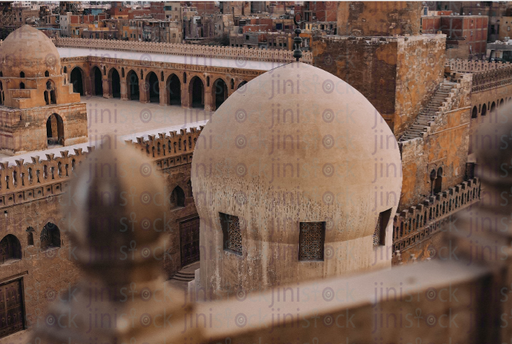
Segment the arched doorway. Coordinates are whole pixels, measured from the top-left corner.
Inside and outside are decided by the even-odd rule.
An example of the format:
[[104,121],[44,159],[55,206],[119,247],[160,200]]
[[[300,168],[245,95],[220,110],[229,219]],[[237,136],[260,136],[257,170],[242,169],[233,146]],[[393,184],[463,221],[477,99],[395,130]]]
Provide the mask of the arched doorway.
[[204,85],[202,81],[199,77],[195,76],[190,82],[190,86],[189,91],[191,99],[190,105],[194,108],[204,108]]
[[167,91],[168,91],[167,102],[168,105],[181,105],[181,84],[179,78],[174,74],[173,74],[168,77],[166,85]]
[[18,260],[22,258],[22,254],[21,245],[19,239],[15,236],[11,234],[7,234],[0,242],[0,265],[10,260]]
[[43,228],[40,238],[41,246],[41,250],[45,250],[57,247],[61,247],[60,232],[59,228],[55,224],[48,222]]
[[224,80],[219,78],[215,81],[213,85],[214,99],[214,110],[218,109],[227,98],[228,96],[228,91],[227,86]]
[[78,93],[82,96],[84,95],[83,78],[83,72],[81,68],[77,67],[75,67],[71,72],[70,79],[73,86],[73,92]]
[[138,100],[140,99],[139,88],[139,79],[136,73],[132,70],[130,70],[127,75],[127,82],[129,99],[132,100]]
[[92,75],[92,84],[93,90],[92,88],[92,93],[97,96],[102,96],[103,94],[102,79],[102,74],[99,68],[95,66],[92,70],[91,77]]
[[109,78],[111,89],[111,93],[113,98],[120,98],[121,96],[121,91],[120,76],[118,72],[115,68],[110,69]]
[[48,145],[60,145],[64,144],[64,127],[62,118],[58,114],[54,113],[47,119],[46,127],[47,131],[47,141]]
[[153,72],[149,72],[146,76],[146,86],[148,98],[149,103],[159,103],[159,94],[160,94],[158,78],[156,74]]

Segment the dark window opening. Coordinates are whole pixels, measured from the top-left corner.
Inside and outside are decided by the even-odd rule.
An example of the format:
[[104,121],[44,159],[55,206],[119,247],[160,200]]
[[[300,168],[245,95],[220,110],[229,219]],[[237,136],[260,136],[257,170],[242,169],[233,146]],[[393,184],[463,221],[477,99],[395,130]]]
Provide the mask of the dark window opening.
[[373,245],[376,246],[383,246],[385,245],[386,237],[386,229],[388,225],[392,209],[389,209],[385,211],[380,213],[377,222],[375,230],[373,236]]
[[49,221],[44,227],[41,233],[40,242],[41,240],[41,250],[45,250],[58,247],[61,247],[60,235],[60,231],[58,227],[54,224]]
[[171,195],[170,204],[171,202],[171,208],[184,207],[185,205],[185,194],[181,187],[177,186],[176,186],[172,192]]
[[238,255],[242,255],[242,237],[239,218],[236,216],[229,215],[227,214],[219,213],[223,235],[223,247],[225,251],[228,251]]
[[325,222],[300,222],[299,245],[299,261],[323,261],[324,259],[325,226]]

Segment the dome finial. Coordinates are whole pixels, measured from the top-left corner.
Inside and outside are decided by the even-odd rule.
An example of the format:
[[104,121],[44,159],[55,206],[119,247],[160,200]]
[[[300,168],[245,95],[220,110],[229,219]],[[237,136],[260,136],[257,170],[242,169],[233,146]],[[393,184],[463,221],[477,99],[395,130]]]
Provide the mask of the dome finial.
[[298,20],[297,21],[297,17],[301,18],[301,17],[300,13],[297,13],[294,17],[294,22],[297,27],[296,27],[295,31],[296,37],[294,38],[295,48],[293,56],[293,57],[296,58],[297,63],[302,56],[302,52],[300,48],[301,42],[302,44],[302,39],[300,36],[301,30],[299,25],[303,22]]

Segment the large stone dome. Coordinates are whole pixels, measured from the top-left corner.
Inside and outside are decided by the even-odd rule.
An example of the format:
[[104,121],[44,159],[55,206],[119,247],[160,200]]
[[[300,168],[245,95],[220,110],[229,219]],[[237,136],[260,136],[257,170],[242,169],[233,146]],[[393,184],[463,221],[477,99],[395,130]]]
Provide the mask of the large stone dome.
[[[291,63],[270,71],[254,79],[227,99],[203,130],[197,142],[192,163],[192,182],[194,197],[201,223],[200,233],[201,257],[201,284],[217,293],[239,288],[250,289],[331,276],[364,269],[391,266],[392,220],[398,205],[402,182],[400,153],[393,133],[377,111],[363,95],[339,78],[318,68],[302,63]],[[315,243],[305,241],[301,228],[307,229],[307,222],[323,223],[324,230],[322,259],[300,260],[301,244],[302,250],[315,249]],[[233,237],[224,226],[236,217],[239,221],[241,253],[226,248]],[[374,244],[374,233],[381,212],[387,217],[380,243]],[[387,249],[388,256],[381,256],[374,262],[377,251]]]
[[28,25],[24,25],[10,34],[1,45],[0,50],[0,60],[2,63],[1,69],[4,77],[19,77],[22,71],[26,77],[31,77],[44,76],[46,71],[51,75],[60,74],[61,65],[59,52],[51,40],[42,32]]

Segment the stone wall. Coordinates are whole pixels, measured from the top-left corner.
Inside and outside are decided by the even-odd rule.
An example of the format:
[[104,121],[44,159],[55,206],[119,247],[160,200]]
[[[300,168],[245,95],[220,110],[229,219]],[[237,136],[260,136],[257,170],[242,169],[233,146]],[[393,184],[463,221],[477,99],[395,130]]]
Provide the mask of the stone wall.
[[368,36],[382,36],[403,35],[407,34],[414,35],[419,35],[420,29],[421,3],[412,1],[402,2],[393,1],[385,2],[366,2],[358,1],[356,2],[342,2],[338,3],[338,9],[337,22],[339,35]]
[[417,37],[406,37],[398,41],[397,54],[396,99],[393,123],[393,130],[396,136],[400,136],[411,123],[415,120],[421,109],[425,106],[444,76],[445,52],[445,35],[425,35]]
[[[94,147],[88,147],[88,152],[78,148],[71,152],[63,149],[58,157],[48,153],[44,159],[34,156],[29,163],[19,158],[14,165],[7,162],[0,163],[0,211],[4,216],[0,216],[1,239],[8,234],[14,234],[20,241],[23,255],[21,260],[8,261],[0,266],[0,283],[23,277],[27,326],[32,327],[38,320],[41,325],[45,320],[44,316],[47,304],[59,297],[64,298],[66,293],[77,281],[81,274],[75,263],[74,248],[68,240],[67,233],[75,229],[76,224],[68,220],[67,216],[61,208],[72,200],[68,198],[66,193],[70,179],[74,176],[75,168],[88,158]],[[168,239],[166,244],[163,265],[168,278],[175,274],[181,267],[179,225],[181,220],[197,216],[190,186],[190,167],[193,150],[201,129],[192,128],[189,132],[184,131],[150,136],[148,140],[139,137],[136,142],[126,142],[139,148],[152,158],[155,167],[149,167],[149,174],[156,170],[164,173],[167,187],[165,200],[168,208],[165,229]],[[48,223],[53,223],[60,229],[62,247],[46,250],[41,248],[40,238],[43,227]],[[185,207],[171,207],[169,196],[176,186],[180,186],[185,192]],[[34,245],[29,245],[27,229],[33,228]]]
[[85,103],[74,103],[66,105],[50,105],[23,110],[4,107],[0,107],[0,122],[1,126],[0,133],[0,148],[4,154],[11,154],[17,152],[43,150],[48,148],[46,123],[49,117],[53,114],[57,114],[62,118],[63,126],[64,139],[61,144],[66,146],[87,142],[87,115]]
[[437,171],[442,168],[442,189],[455,186],[463,181],[465,177],[469,146],[471,75],[457,75],[458,83],[437,113],[435,118],[429,125],[426,131],[421,137],[408,141],[398,142],[401,148],[403,177],[402,192],[400,199],[400,210],[421,202],[431,194],[433,187],[430,177],[433,170]]
[[313,64],[339,77],[351,85],[364,95],[375,107],[388,123],[397,137],[409,126],[442,80],[444,71],[444,53],[445,35],[425,35],[406,37],[342,37],[338,36],[318,37],[312,43],[314,55]]

